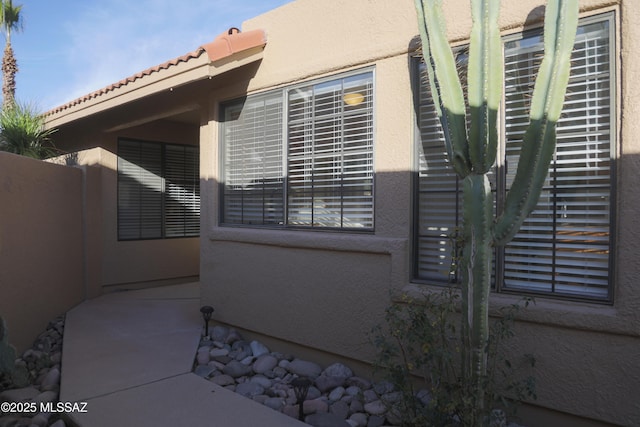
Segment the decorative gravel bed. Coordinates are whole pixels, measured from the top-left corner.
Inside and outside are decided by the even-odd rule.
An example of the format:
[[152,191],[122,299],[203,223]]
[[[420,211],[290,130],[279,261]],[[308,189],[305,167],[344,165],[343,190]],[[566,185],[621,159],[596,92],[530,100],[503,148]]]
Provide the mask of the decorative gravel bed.
[[26,350],[16,361],[16,365],[23,365],[29,370],[30,384],[19,388],[7,388],[12,386],[8,380],[0,375],[0,402],[9,402],[11,405],[10,409],[24,409],[20,413],[12,410],[8,413],[0,412],[0,427],[66,427],[65,422],[60,418],[60,414],[48,412],[40,412],[42,406],[54,407],[59,398],[61,371],[62,348],[65,317],[61,316],[50,322],[46,330],[37,337],[31,349]]
[[305,422],[316,427],[374,427],[399,425],[399,418],[387,410],[387,404],[397,401],[399,395],[388,382],[374,382],[354,375],[349,367],[338,362],[324,368],[313,362],[296,358],[293,356],[271,351],[259,341],[246,342],[235,329],[215,325],[209,336],[202,338],[196,357],[194,372],[212,382],[295,418],[300,414],[292,381],[297,378],[308,378],[312,382],[303,405]]
[[[349,367],[340,363],[334,363],[325,368],[313,362],[270,350],[263,344],[257,341],[246,342],[235,329],[222,326],[214,326],[209,335],[202,338],[195,358],[194,373],[210,381],[294,418],[299,418],[299,405],[292,382],[299,377],[309,379],[311,384],[303,404],[303,416],[306,423],[315,427],[375,427],[400,425],[400,420],[393,407],[400,397],[400,393],[395,391],[393,385],[387,381],[376,382],[354,375]],[[490,427],[522,427],[514,422],[509,422],[502,410],[493,410]],[[420,390],[415,396],[427,406],[430,398],[428,390]]]

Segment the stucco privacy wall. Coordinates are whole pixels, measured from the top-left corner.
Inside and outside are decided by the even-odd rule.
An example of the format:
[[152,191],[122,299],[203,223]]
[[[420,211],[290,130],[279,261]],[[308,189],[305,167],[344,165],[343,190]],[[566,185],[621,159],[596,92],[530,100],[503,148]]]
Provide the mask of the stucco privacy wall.
[[82,170],[51,164],[0,151],[0,314],[7,320],[10,341],[21,351],[31,346],[37,335],[45,329],[47,322],[81,302],[84,296],[83,280],[82,201]]
[[[375,67],[375,233],[369,234],[296,231],[224,227],[218,226],[220,163],[218,118],[219,102],[244,95],[244,83],[211,93],[209,124],[201,129],[203,196],[201,259],[202,303],[214,305],[217,320],[271,336],[358,360],[369,360],[373,352],[366,344],[369,328],[379,321],[391,290],[438,292],[438,287],[412,284],[410,275],[412,232],[413,109],[409,70],[409,51],[418,32],[413,1],[353,0],[298,0],[244,23],[243,30],[265,28],[269,38],[258,72],[248,83],[248,94],[358,68]],[[635,184],[640,170],[640,145],[636,137],[640,126],[638,61],[640,34],[640,2],[631,1],[580,0],[583,16],[615,10],[620,38],[617,52],[619,96],[616,203],[614,304],[604,305],[540,298],[524,315],[514,347],[514,354],[535,353],[537,361],[538,405],[577,416],[624,425],[635,425],[640,418],[640,405],[637,398],[640,376],[640,292],[637,286],[640,269],[636,257],[640,240],[636,214],[640,209],[640,191]],[[541,0],[503,0],[500,24],[505,33],[516,32],[542,16]],[[468,0],[443,1],[451,42],[465,42],[470,26]],[[518,296],[492,295],[492,310],[519,301]],[[527,425],[543,425],[531,419]]]

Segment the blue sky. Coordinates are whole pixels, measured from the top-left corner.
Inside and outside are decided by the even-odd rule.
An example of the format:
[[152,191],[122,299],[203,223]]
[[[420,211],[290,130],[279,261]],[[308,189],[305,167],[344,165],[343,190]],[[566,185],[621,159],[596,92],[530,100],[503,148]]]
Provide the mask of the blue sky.
[[[243,21],[290,2],[292,0],[14,0],[14,4],[23,4],[23,31],[12,34],[12,43],[19,67],[16,96],[18,101],[33,104],[42,112],[104,87],[143,70],[194,50],[230,27],[240,27]],[[4,37],[0,38],[4,49]]]

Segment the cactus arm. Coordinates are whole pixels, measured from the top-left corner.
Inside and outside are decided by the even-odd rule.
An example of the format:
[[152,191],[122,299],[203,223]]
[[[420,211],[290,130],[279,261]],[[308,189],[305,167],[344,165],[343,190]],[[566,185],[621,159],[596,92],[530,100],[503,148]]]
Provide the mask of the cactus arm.
[[432,95],[438,116],[442,124],[448,156],[452,163],[455,170],[459,176],[464,177],[470,172],[465,112],[465,102],[462,88],[457,71],[456,62],[447,38],[441,7],[441,0],[415,0],[424,59],[427,70]]
[[513,184],[506,198],[504,210],[496,223],[494,231],[494,241],[496,245],[504,245],[511,241],[524,221],[537,204],[542,187],[548,173],[549,165],[555,149],[556,135],[556,125],[561,113],[570,72],[570,59],[574,44],[578,17],[578,0],[555,0],[548,3],[545,14],[544,41],[545,54],[536,79],[530,111],[530,123],[525,132],[521,154]]
[[468,71],[467,75],[468,83],[468,99],[470,110],[469,149],[471,163],[474,173],[487,173],[495,162],[497,148],[498,134],[497,117],[502,97],[503,81],[503,50],[498,21],[500,0],[472,0],[472,12],[473,24],[471,32]]

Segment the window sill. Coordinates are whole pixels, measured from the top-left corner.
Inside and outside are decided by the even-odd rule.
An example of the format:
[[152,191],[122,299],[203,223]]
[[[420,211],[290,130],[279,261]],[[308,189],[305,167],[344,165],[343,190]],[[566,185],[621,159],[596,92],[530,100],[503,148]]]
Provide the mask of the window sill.
[[[636,337],[640,337],[640,331],[637,326],[639,321],[636,313],[627,314],[614,307],[598,304],[536,297],[535,302],[526,309],[519,312],[517,317],[520,321],[555,327],[560,327],[585,331],[616,334]],[[521,302],[523,297],[518,295],[492,293],[490,299],[490,315],[498,317],[500,309]],[[402,294],[417,300],[426,294],[441,291],[443,286],[431,285],[426,285],[410,283],[402,289]]]
[[406,250],[408,239],[389,238],[377,236],[371,232],[354,231],[285,229],[233,227],[219,226],[210,230],[209,239],[213,242],[229,242],[250,243],[262,245],[273,246],[354,252],[376,253],[394,255]]

